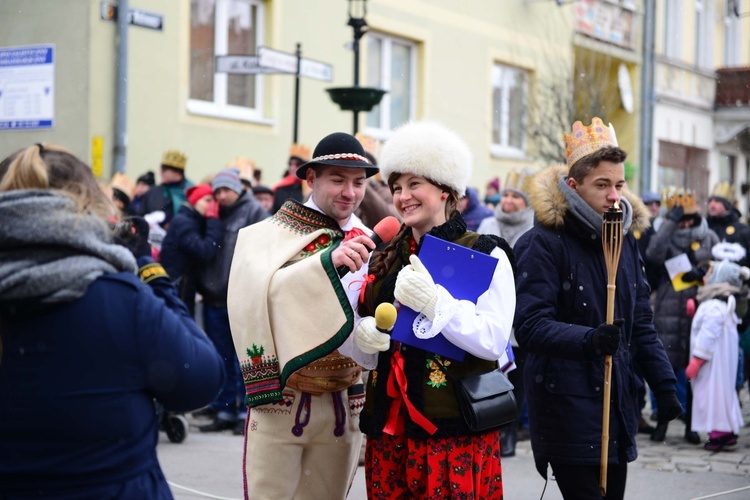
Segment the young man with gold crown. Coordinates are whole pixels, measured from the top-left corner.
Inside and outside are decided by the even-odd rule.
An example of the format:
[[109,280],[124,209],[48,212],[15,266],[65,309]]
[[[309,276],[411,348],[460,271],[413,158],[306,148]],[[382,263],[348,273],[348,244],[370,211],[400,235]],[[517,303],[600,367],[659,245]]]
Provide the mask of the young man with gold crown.
[[169,223],[179,209],[181,205],[187,201],[185,190],[194,184],[186,178],[185,173],[187,158],[185,154],[176,150],[168,150],[162,154],[160,169],[162,183],[149,190],[143,197],[137,215],[145,215],[157,211],[165,212],[165,219],[160,225],[166,229]]
[[[357,467],[362,439],[358,426],[365,393],[361,380],[362,366],[373,369],[375,356],[361,353],[349,338],[355,319],[354,304],[363,285],[370,250],[375,246],[369,236],[370,232],[353,213],[363,199],[368,178],[379,171],[367,159],[360,143],[350,134],[334,133],[319,141],[312,159],[298,168],[295,174],[313,190],[305,205],[290,199],[271,217],[240,231],[229,279],[228,307],[231,329],[246,388],[245,402],[250,408],[247,419],[244,470],[246,498],[297,498],[344,499]],[[352,271],[340,278],[339,267],[344,266]]]
[[[636,397],[636,377],[631,352],[636,351],[646,379],[657,395],[665,419],[675,418],[682,412],[674,388],[675,377],[653,324],[647,285],[632,231],[648,224],[648,212],[638,198],[627,190],[624,172],[625,152],[618,147],[613,128],[605,126],[598,117],[588,126],[574,122],[571,135],[564,135],[567,166],[552,166],[537,174],[531,184],[529,197],[539,222],[514,245],[517,263],[515,334],[520,346],[527,351],[524,375],[530,422],[531,440],[537,471],[546,478],[549,463],[564,499],[601,499],[599,479],[603,427],[604,356],[612,356],[613,365],[608,453],[607,499],[623,499],[628,463],[637,458],[635,437],[638,427],[639,408]],[[603,213],[619,202],[623,215],[624,239],[618,268],[615,303],[616,324],[606,324],[607,275],[602,240]]]

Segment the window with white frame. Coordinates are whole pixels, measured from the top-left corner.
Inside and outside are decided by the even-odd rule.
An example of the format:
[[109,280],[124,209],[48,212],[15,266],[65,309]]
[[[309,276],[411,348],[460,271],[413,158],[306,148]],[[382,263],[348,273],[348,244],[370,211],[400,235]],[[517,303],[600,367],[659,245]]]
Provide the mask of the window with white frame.
[[698,67],[710,69],[713,63],[712,59],[713,43],[713,18],[712,14],[713,10],[713,0],[695,0],[695,63]]
[[416,44],[411,41],[374,32],[367,32],[367,54],[366,83],[368,87],[376,87],[387,91],[379,104],[367,113],[367,128],[377,136],[377,131],[389,131],[409,121],[414,118],[416,106],[415,102],[416,86]]
[[734,185],[736,177],[736,172],[737,156],[720,153],[719,158],[719,179],[722,181],[728,181],[730,185]]
[[724,22],[724,66],[731,67],[740,65],[740,50],[742,45],[741,38],[741,23],[742,19],[740,18],[741,0],[726,0]]
[[669,58],[678,60],[682,58],[682,34],[683,0],[664,0],[664,24],[663,53]]
[[190,86],[188,110],[193,113],[224,118],[244,120],[254,120],[262,118],[262,77],[258,75],[250,75],[214,73],[215,55],[255,55],[258,47],[263,39],[263,11],[264,5],[262,0],[191,0],[190,63]]
[[492,67],[492,87],[493,91],[492,100],[492,153],[496,155],[521,157],[525,156],[526,144],[528,74],[525,70],[496,63]]

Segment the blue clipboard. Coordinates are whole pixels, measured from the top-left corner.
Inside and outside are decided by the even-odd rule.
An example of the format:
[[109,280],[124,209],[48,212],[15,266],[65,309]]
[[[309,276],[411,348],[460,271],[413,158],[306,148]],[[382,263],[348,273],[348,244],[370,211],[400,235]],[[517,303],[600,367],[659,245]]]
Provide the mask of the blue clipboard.
[[[419,254],[420,260],[429,271],[435,283],[447,289],[455,299],[466,300],[476,303],[479,296],[487,291],[499,261],[492,256],[425,234]],[[413,323],[419,313],[401,304],[391,336],[393,340],[458,361],[463,361],[466,355],[464,350],[450,342],[441,333],[430,339],[418,339],[413,332]]]

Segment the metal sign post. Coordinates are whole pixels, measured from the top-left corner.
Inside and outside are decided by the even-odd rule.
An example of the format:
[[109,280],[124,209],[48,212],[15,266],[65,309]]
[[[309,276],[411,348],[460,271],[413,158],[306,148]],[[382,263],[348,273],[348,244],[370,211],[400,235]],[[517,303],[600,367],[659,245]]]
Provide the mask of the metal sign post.
[[215,56],[215,71],[219,73],[240,74],[286,74],[295,75],[295,85],[293,131],[293,142],[298,143],[299,86],[300,76],[324,81],[332,81],[333,69],[331,65],[301,57],[301,44],[297,42],[295,54],[286,53],[265,47],[258,47],[258,55],[253,56],[241,55],[233,55]]

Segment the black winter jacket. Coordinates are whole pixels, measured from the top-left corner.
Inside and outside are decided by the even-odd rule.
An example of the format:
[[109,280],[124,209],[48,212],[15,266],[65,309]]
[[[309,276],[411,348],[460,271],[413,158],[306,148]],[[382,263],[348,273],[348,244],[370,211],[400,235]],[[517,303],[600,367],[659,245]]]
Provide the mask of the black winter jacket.
[[178,287],[180,297],[188,306],[192,313],[194,309],[194,298],[196,291],[199,271],[216,257],[218,246],[223,232],[221,220],[217,218],[206,219],[187,203],[182,205],[178,213],[172,220],[161,247],[160,260],[171,279]]
[[[531,188],[530,198],[538,219],[535,227],[521,237],[514,247],[517,261],[515,334],[520,346],[528,351],[524,374],[530,422],[532,447],[538,471],[546,478],[547,463],[598,464],[600,460],[603,403],[604,359],[591,354],[586,342],[594,329],[606,320],[607,273],[601,238],[588,232],[569,214],[567,201],[557,185],[559,177],[566,174],[564,167],[551,167],[537,175]],[[616,283],[615,317],[624,319],[620,348],[613,358],[609,452],[609,461],[616,463],[622,455],[630,462],[637,458],[635,437],[640,411],[635,393],[640,383],[634,369],[634,357],[638,357],[650,386],[657,392],[674,391],[675,378],[653,324],[648,288],[634,237],[629,232],[624,239]],[[640,201],[625,190],[625,195],[633,207],[634,226],[640,229],[648,225],[648,212]]]

